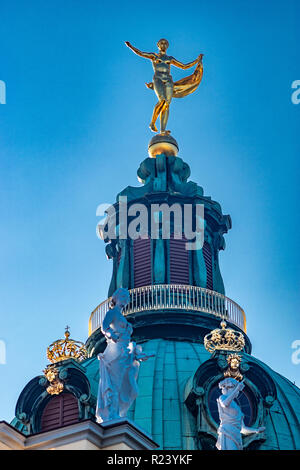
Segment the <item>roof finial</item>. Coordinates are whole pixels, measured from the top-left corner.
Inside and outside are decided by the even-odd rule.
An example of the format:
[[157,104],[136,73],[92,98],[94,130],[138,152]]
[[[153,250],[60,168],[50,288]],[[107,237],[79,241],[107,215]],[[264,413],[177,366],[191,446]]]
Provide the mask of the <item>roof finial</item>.
[[70,331],[68,330],[70,330],[70,326],[67,325],[65,328],[65,338],[68,339],[70,335]]

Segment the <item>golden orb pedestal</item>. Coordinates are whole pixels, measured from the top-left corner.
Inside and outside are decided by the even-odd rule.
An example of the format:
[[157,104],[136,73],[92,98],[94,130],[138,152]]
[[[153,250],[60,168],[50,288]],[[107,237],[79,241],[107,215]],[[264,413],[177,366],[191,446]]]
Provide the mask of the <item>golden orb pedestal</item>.
[[148,153],[150,158],[156,158],[157,155],[163,154],[167,156],[177,156],[179,149],[178,143],[174,138],[169,135],[165,134],[156,134],[150,141],[148,145]]

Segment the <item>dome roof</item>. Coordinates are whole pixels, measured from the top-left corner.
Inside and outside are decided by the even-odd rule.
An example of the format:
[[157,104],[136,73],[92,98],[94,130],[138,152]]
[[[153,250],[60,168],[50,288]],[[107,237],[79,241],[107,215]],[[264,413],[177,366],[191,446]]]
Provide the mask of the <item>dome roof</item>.
[[[216,395],[219,391],[217,385],[224,373],[220,368],[220,360],[209,353],[201,342],[155,338],[142,342],[143,352],[156,354],[140,365],[138,380],[139,393],[127,416],[149,434],[161,449],[182,449],[187,450],[214,449],[217,435],[216,408]],[[283,376],[275,372],[265,364],[247,353],[242,353],[243,374],[248,391],[243,411],[250,421],[247,425],[252,427],[265,426],[266,430],[262,437],[244,437],[244,448],[266,450],[291,450],[300,449],[300,389]],[[76,388],[78,397],[90,397],[90,404],[96,404],[99,379],[99,363],[96,354],[75,366],[75,361],[65,361],[65,367],[72,367],[68,373],[69,380]],[[29,416],[33,409],[32,425],[39,419],[39,408],[32,404],[45,391],[40,381],[41,377],[37,377],[29,382],[21,394],[16,409],[16,417],[11,424],[27,434],[26,428],[20,420],[22,410]],[[91,419],[95,415],[91,407]]]
[[[212,358],[201,343],[160,339],[152,339],[143,343],[143,351],[155,353],[155,357],[141,364],[138,380],[139,394],[135,402],[129,412],[128,417],[152,436],[162,449],[199,449],[198,442],[197,420],[186,405],[185,401],[194,376],[199,367]],[[277,397],[270,409],[266,424],[265,440],[257,444],[261,450],[272,449],[300,449],[300,389],[295,385],[260,361],[245,353],[246,360],[251,363],[251,367],[258,367],[270,376],[276,387]],[[93,357],[83,362],[90,382],[92,393],[97,397],[99,374],[97,357]]]

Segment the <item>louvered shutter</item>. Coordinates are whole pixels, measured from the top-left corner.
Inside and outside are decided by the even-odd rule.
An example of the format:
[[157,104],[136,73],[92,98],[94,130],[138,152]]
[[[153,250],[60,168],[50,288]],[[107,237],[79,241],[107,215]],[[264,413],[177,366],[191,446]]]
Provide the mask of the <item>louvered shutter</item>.
[[139,287],[144,286],[151,285],[152,281],[151,268],[151,238],[144,239],[140,238],[133,241],[133,254],[134,262],[133,260],[134,268],[134,287]]
[[45,407],[42,415],[41,422],[41,431],[46,431],[77,422],[79,418],[78,411],[78,403],[76,398],[70,393],[63,393],[57,396],[56,396],[49,401]]
[[171,234],[171,237],[169,241],[169,245],[170,279],[170,284],[190,284],[189,279],[189,250],[186,250],[186,244],[188,240],[183,235],[182,239],[174,239],[174,234]]
[[213,281],[212,262],[212,256],[211,249],[210,245],[206,242],[204,242],[203,247],[203,254],[206,268],[207,278],[206,288],[212,290],[213,290]]
[[120,249],[117,253],[117,266],[119,267],[120,262],[121,258],[121,251]]

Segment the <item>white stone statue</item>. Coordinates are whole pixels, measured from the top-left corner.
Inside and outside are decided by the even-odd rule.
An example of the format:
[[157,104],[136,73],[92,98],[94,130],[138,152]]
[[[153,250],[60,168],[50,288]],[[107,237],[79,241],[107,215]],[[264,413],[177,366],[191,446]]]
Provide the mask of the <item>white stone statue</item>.
[[129,408],[135,399],[138,393],[137,380],[140,362],[146,360],[154,354],[148,355],[142,352],[142,347],[131,341],[132,327],[123,315],[121,310],[129,303],[129,293],[127,289],[120,288],[112,295],[112,301],[113,307],[106,314],[102,324],[101,331],[105,335],[107,343],[105,351],[98,355],[100,373],[96,414],[96,419],[98,423],[125,417]]
[[220,425],[218,429],[218,439],[216,445],[218,450],[243,450],[242,434],[247,435],[255,433],[260,433],[264,431],[266,427],[261,427],[257,429],[246,427],[244,423],[243,414],[240,407],[234,399],[238,397],[239,393],[244,389],[244,382],[239,382],[232,378],[226,378],[219,383],[219,387],[222,391],[222,395],[217,400],[220,421]]

